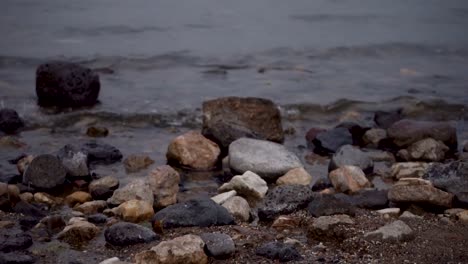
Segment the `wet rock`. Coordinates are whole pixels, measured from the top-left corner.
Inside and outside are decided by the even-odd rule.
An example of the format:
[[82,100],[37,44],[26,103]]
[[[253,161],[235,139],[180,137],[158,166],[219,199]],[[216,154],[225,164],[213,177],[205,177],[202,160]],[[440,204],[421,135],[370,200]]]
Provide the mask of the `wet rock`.
[[29,255],[16,252],[12,252],[8,253],[0,253],[0,263],[11,264],[31,264],[36,262],[36,261],[33,257]]
[[371,129],[367,131],[366,132],[363,137],[363,141],[366,146],[371,147],[377,148],[379,145],[380,141],[381,141],[387,138],[387,131],[384,129]]
[[393,124],[399,121],[403,118],[403,116],[400,109],[399,110],[395,110],[390,112],[380,111],[376,111],[374,116],[374,120],[377,125],[378,126],[383,129],[387,129],[388,128]]
[[445,154],[449,149],[445,144],[440,141],[437,141],[431,138],[428,138],[421,140],[414,143],[406,149],[401,150],[398,152],[398,156],[405,160],[415,160],[436,161],[440,161],[445,158]]
[[106,201],[98,200],[94,201],[86,202],[74,208],[74,210],[81,212],[86,215],[94,214],[102,212],[106,207],[107,209],[107,205]]
[[292,169],[302,167],[302,165],[298,157],[293,153],[289,151],[282,145],[272,142],[246,138],[242,138],[233,142],[229,147],[229,161],[231,169],[242,174],[247,171],[251,171],[257,174],[264,179],[268,181],[275,181],[280,177]]
[[77,204],[83,204],[83,203],[91,201],[92,199],[91,195],[89,193],[81,191],[77,191],[69,195],[65,198],[65,203],[71,207],[72,208]]
[[25,233],[20,233],[18,234],[1,234],[0,237],[0,252],[10,252],[27,249],[28,248],[33,244],[32,237],[29,235]]
[[367,188],[358,191],[352,195],[338,194],[334,196],[338,198],[350,203],[355,206],[361,208],[371,209],[375,209],[386,208],[388,204],[387,190],[383,190],[371,189]]
[[235,253],[235,246],[234,242],[230,236],[226,234],[220,233],[204,233],[199,236],[205,244],[205,248],[208,255],[213,257],[217,259],[226,259]]
[[420,178],[424,176],[429,166],[427,163],[417,162],[401,162],[399,163],[395,163],[391,168],[391,173],[392,177],[396,179],[409,178]]
[[34,201],[37,203],[45,204],[51,207],[52,207],[58,204],[57,198],[53,196],[43,192],[38,192],[34,194]]
[[112,196],[113,192],[119,187],[119,180],[116,178],[112,176],[107,176],[93,181],[89,184],[88,188],[90,193],[94,199],[99,200],[105,200]]
[[343,122],[336,126],[336,128],[346,128],[351,133],[353,142],[352,144],[355,145],[363,145],[363,140],[362,140],[365,133],[370,128],[364,127],[354,122]]
[[329,173],[329,178],[337,192],[354,193],[366,187],[370,187],[370,183],[366,177],[364,173],[359,167],[346,165],[334,170]]
[[433,163],[428,169],[423,177],[425,179],[429,180],[433,183],[435,187],[444,190],[453,194],[456,196],[456,201],[461,206],[468,207],[468,162],[459,162],[457,161],[446,164],[437,163]]
[[350,145],[343,146],[333,155],[329,165],[329,171],[332,171],[340,167],[347,165],[357,166],[367,174],[372,173],[374,164],[372,159],[364,152],[357,148]]
[[24,122],[23,121],[15,110],[6,108],[2,108],[4,109],[0,109],[0,131],[1,131],[7,134],[13,134],[18,131],[18,130],[24,126]]
[[388,193],[388,197],[391,202],[398,203],[416,203],[429,204],[437,206],[446,207],[451,208],[454,196],[454,195],[443,191],[433,187],[431,182],[427,181],[417,178],[405,178],[401,179],[391,187]]
[[333,195],[316,195],[313,199],[309,204],[307,208],[309,214],[315,217],[331,215],[342,214],[353,216],[355,215],[355,207],[351,204],[338,198]]
[[374,231],[366,233],[364,236],[365,239],[372,240],[380,240],[392,242],[402,242],[411,240],[415,238],[414,232],[407,224],[400,220],[397,220],[380,228]]
[[307,144],[309,147],[313,147],[314,145],[313,141],[319,133],[327,131],[325,129],[319,128],[310,128],[306,134],[305,139],[306,137]]
[[155,162],[150,157],[146,155],[132,154],[125,158],[123,162],[126,170],[128,172],[137,172],[148,167],[149,166]]
[[153,224],[157,223],[161,224],[163,228],[170,228],[183,227],[198,226],[203,227],[225,225],[229,225],[234,223],[234,219],[225,208],[217,204],[210,199],[195,199],[171,205],[161,210],[155,214],[152,220]]
[[109,227],[105,230],[104,235],[106,242],[114,246],[121,246],[121,247],[133,245],[141,243],[148,243],[159,239],[159,236],[150,229],[137,224],[123,222],[119,222]]
[[84,153],[72,145],[67,145],[60,149],[57,154],[63,165],[66,169],[69,176],[76,177],[83,177],[89,175],[88,160],[88,156]]
[[190,131],[177,137],[169,144],[166,156],[169,162],[171,162],[194,169],[201,170],[209,170],[215,167],[220,154],[220,150],[217,144],[206,138],[197,131]]
[[300,167],[301,168],[296,168],[289,171],[284,175],[279,178],[276,182],[277,185],[287,185],[292,184],[305,185],[307,186],[311,184],[313,179],[312,178],[312,177],[304,168]]
[[106,215],[99,213],[95,214],[93,214],[88,216],[87,219],[90,223],[97,224],[103,224],[107,222],[108,217]]
[[22,158],[16,163],[17,169],[20,175],[23,175],[29,165],[35,157],[32,155],[28,155]]
[[204,252],[204,248],[205,244],[200,237],[193,235],[186,235],[184,236],[178,237],[168,241],[164,241],[147,251],[140,252],[135,256],[136,264],[173,264],[177,263],[192,264],[204,264],[208,263],[208,258]]
[[329,178],[327,177],[325,178],[321,178],[316,181],[312,187],[312,191],[317,192],[317,191],[321,191],[330,188],[334,187],[333,186]]
[[142,200],[148,202],[149,204],[153,204],[154,200],[152,191],[150,186],[145,180],[141,179],[135,179],[125,186],[114,191],[113,196],[106,201],[112,205],[119,205],[127,201],[134,200]]
[[280,242],[269,242],[262,245],[256,250],[256,254],[273,260],[278,260],[281,262],[297,261],[302,260],[302,256],[299,253],[294,246],[288,244],[284,244]]
[[93,224],[83,220],[84,221],[77,221],[72,224],[65,227],[64,230],[57,235],[57,238],[72,245],[80,245],[88,242],[98,235],[100,229]]
[[237,194],[242,196],[251,201],[256,201],[263,198],[268,190],[268,187],[266,182],[256,174],[247,170],[243,175],[238,175],[233,177],[229,182],[222,185],[218,190],[220,192],[225,192],[235,190]]
[[94,164],[111,164],[120,161],[123,157],[121,151],[116,148],[110,145],[104,143],[100,143],[95,141],[91,141],[82,145],[81,150],[87,154],[89,163]]
[[435,140],[441,141],[451,149],[456,151],[457,145],[457,141],[456,128],[448,122],[417,121],[405,119],[395,123],[387,130],[389,138],[391,138],[396,145],[400,147],[406,147],[423,139],[428,138],[432,138]]
[[342,127],[340,128],[334,128],[325,132],[319,133],[313,141],[315,147],[314,151],[320,154],[324,154],[326,155],[335,153],[341,146],[353,144],[353,139],[351,134],[347,128]]
[[91,126],[93,127],[89,127],[86,132],[86,135],[90,137],[104,137],[108,136],[109,132],[109,131],[107,128],[103,127],[97,127]]
[[279,108],[271,101],[266,99],[256,98],[226,97],[203,102],[203,129],[202,134],[218,143],[223,149],[227,149],[232,142],[243,137],[253,138],[272,141],[280,143],[284,141],[284,136]]
[[234,190],[226,192],[225,192],[212,197],[210,198],[216,203],[221,205],[222,204],[231,198],[237,195],[237,192]]
[[177,195],[179,191],[180,176],[178,172],[171,167],[167,165],[163,165],[158,167],[150,172],[148,176],[148,182],[153,194],[154,200],[154,206],[157,208],[165,207],[169,205],[177,203]]
[[268,192],[264,200],[264,204],[258,209],[258,214],[261,220],[273,220],[277,216],[281,214],[288,214],[300,209],[305,208],[309,202],[313,199],[313,195],[312,191],[309,186],[297,185],[282,185],[284,186],[279,186],[272,189]]
[[57,61],[51,61],[38,66],[36,73],[36,93],[38,97],[38,104],[42,106],[73,107],[77,107],[94,105],[97,101],[100,89],[100,85],[99,76],[90,69],[73,63]]
[[115,214],[121,216],[124,221],[136,223],[144,221],[151,219],[154,214],[154,211],[152,205],[145,201],[135,200],[131,200],[121,204],[116,208],[114,210]]
[[248,222],[250,217],[250,207],[248,202],[243,198],[238,196],[234,196],[222,204],[223,207],[227,209],[230,214],[236,219],[240,220],[242,222]]
[[346,231],[340,228],[341,226],[352,225],[354,224],[354,220],[350,216],[346,215],[335,215],[331,216],[321,216],[313,220],[312,224],[308,226],[308,231],[311,236],[317,239],[330,238],[341,238],[345,237],[345,233]]
[[63,184],[65,181],[66,173],[67,173],[65,168],[57,157],[47,154],[43,154],[45,155],[40,155],[34,158],[26,170],[23,176],[23,183],[40,189],[51,189]]

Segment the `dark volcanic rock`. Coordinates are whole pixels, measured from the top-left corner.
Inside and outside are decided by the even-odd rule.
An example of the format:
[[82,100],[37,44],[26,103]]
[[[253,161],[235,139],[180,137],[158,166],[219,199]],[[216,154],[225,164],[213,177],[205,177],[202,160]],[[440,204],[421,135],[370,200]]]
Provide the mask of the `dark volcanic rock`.
[[214,258],[221,259],[225,259],[230,257],[235,251],[235,246],[234,242],[230,236],[226,234],[218,233],[204,233],[199,235],[205,244],[205,249],[209,256],[213,256]]
[[200,199],[195,199],[169,206],[156,213],[152,220],[153,224],[160,223],[163,228],[169,228],[184,227],[197,226],[204,227],[234,224],[234,219],[227,210],[227,209],[217,204],[209,198],[202,198]]
[[115,224],[105,230],[104,234],[106,242],[112,245],[117,246],[127,246],[142,243],[147,243],[159,239],[159,236],[150,229],[137,224],[130,223],[124,222],[119,223]]
[[373,172],[373,167],[374,165],[372,160],[369,155],[362,151],[358,148],[350,145],[345,145],[340,148],[332,157],[331,162],[330,160],[328,171],[332,171],[342,166],[347,165],[351,165],[356,166],[362,169],[364,173],[369,174]]
[[315,147],[314,151],[321,154],[331,154],[336,152],[341,146],[353,144],[353,138],[351,134],[347,128],[340,127],[342,128],[335,128],[318,134],[313,141]]
[[98,213],[99,214],[94,214],[87,217],[87,219],[90,223],[97,224],[102,224],[107,222],[108,217],[106,215]]
[[398,121],[402,119],[403,117],[401,110],[396,110],[391,112],[379,111],[375,112],[374,120],[378,127],[385,129],[389,128],[391,125]]
[[120,161],[123,157],[121,151],[116,148],[108,144],[92,141],[84,144],[81,149],[83,152],[87,154],[88,158],[88,162],[95,164],[111,164]]
[[456,201],[460,203],[464,206],[468,206],[468,162],[462,162],[456,161],[447,164],[433,163],[428,169],[423,177],[423,178],[431,181],[435,187],[446,191],[455,195]]
[[305,138],[308,146],[309,148],[313,148],[314,146],[313,140],[315,139],[318,134],[323,132],[327,130],[320,128],[310,128],[306,134]]
[[222,149],[227,149],[230,143],[242,137],[248,137],[279,142],[284,141],[284,136],[279,109],[272,101],[266,99],[256,98],[226,97],[203,102],[203,135],[219,144]]
[[9,253],[0,253],[0,263],[11,264],[30,264],[35,263],[35,259],[31,256],[29,255],[23,254],[16,252],[11,252]]
[[9,252],[26,249],[30,247],[33,243],[32,238],[30,235],[23,233],[19,233],[21,234],[6,234],[0,235],[0,251],[3,252]]
[[371,128],[365,127],[363,127],[356,123],[352,122],[345,122],[336,126],[336,128],[347,128],[350,133],[351,133],[353,140],[353,145],[364,145],[362,140],[364,135],[366,131],[370,129]]
[[387,190],[367,189],[363,189],[352,195],[348,195],[340,193],[335,195],[335,197],[346,202],[351,204],[357,207],[369,209],[378,209],[387,208],[389,203],[387,195],[388,191]]
[[72,107],[89,106],[94,105],[97,101],[100,89],[100,85],[99,76],[90,69],[73,63],[54,61],[40,65],[37,69],[36,74],[36,91],[38,98],[38,104],[42,106]]
[[295,261],[302,260],[302,257],[296,249],[292,245],[284,244],[280,242],[268,242],[257,248],[256,253],[257,255],[265,257],[274,260],[278,260],[281,262]]
[[11,134],[15,133],[19,129],[23,127],[24,123],[15,110],[11,109],[3,108],[5,109],[0,109],[0,131],[2,131],[7,134]]
[[316,217],[329,215],[342,214],[346,214],[351,216],[355,216],[355,208],[349,201],[345,201],[336,197],[333,195],[318,195],[310,202],[307,208],[308,212],[313,216]]
[[261,220],[273,220],[277,216],[283,214],[289,214],[295,211],[306,207],[309,202],[313,199],[313,192],[309,186],[299,185],[282,185],[270,190],[267,194],[264,199],[264,204],[258,210],[258,214]]
[[36,188],[43,189],[51,189],[57,187],[65,182],[66,173],[67,173],[65,168],[57,157],[49,154],[43,154],[45,155],[40,155],[34,158],[27,168],[23,176],[23,183],[26,185],[30,185]]

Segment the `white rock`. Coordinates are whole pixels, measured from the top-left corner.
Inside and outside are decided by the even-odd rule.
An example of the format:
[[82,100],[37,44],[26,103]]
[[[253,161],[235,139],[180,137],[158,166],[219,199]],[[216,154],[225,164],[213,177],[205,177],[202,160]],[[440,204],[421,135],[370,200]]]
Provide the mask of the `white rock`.
[[229,182],[222,185],[218,190],[220,192],[225,192],[229,191],[234,190],[240,195],[248,199],[256,200],[264,198],[265,194],[267,193],[268,189],[267,183],[259,176],[251,171],[247,171],[242,175],[238,175],[233,177]]
[[221,205],[222,204],[231,198],[237,195],[237,192],[234,190],[230,190],[232,191],[225,192],[212,197],[210,198],[216,203]]

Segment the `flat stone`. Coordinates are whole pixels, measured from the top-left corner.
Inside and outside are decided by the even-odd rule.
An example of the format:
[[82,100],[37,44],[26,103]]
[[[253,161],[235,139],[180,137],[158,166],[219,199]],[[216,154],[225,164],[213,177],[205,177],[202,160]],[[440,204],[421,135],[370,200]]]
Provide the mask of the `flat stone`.
[[399,217],[400,220],[408,220],[419,219],[423,219],[423,217],[416,215],[408,211],[406,211],[402,213]]
[[292,213],[297,210],[305,208],[313,198],[313,194],[311,188],[307,186],[301,185],[281,185],[283,186],[278,186],[270,190],[265,197],[263,205],[259,207],[258,212],[260,219],[265,220],[272,220],[279,215]]
[[376,212],[382,215],[387,215],[397,217],[400,213],[400,208],[384,208],[386,209],[377,210]]
[[171,167],[167,165],[163,165],[156,168],[150,172],[147,178],[150,187],[153,194],[154,200],[153,207],[160,208],[165,207],[177,203],[177,195],[179,191],[180,176],[178,172]]
[[262,256],[269,259],[274,260],[278,260],[281,262],[298,261],[303,259],[302,257],[295,247],[289,244],[285,244],[280,242],[269,242],[260,246],[256,251],[256,255]]
[[112,245],[117,246],[123,247],[137,244],[142,243],[148,243],[159,239],[159,236],[150,229],[137,224],[123,222],[119,222],[107,228],[104,233],[105,238],[106,242]]
[[254,173],[250,171],[246,171],[243,175],[238,175],[233,177],[229,182],[222,185],[218,190],[220,192],[225,192],[235,190],[237,194],[242,196],[249,200],[255,201],[264,198],[264,197],[268,190],[267,184],[261,177]]
[[402,179],[391,187],[388,193],[388,197],[390,201],[397,203],[416,203],[429,204],[448,208],[452,207],[454,195],[443,191],[433,187],[430,182],[426,183],[422,180],[417,178],[405,178],[407,179]]
[[220,233],[204,233],[199,236],[204,241],[207,252],[209,256],[212,256],[217,259],[227,259],[235,253],[235,246],[234,242],[230,236],[226,234]]
[[301,168],[296,168],[289,171],[284,175],[278,178],[276,182],[277,185],[291,185],[289,184],[305,185],[307,186],[311,184],[313,179],[312,177],[304,168],[300,167]]
[[231,191],[226,192],[218,194],[218,195],[211,197],[212,200],[218,204],[222,204],[231,198],[237,195],[237,192],[235,190],[231,190]]
[[91,195],[89,193],[81,191],[77,191],[69,195],[65,198],[65,203],[71,207],[73,208],[76,204],[80,204],[91,201],[92,199]]
[[374,168],[373,160],[369,157],[367,153],[362,151],[358,148],[350,145],[345,145],[340,147],[337,152],[333,155],[329,164],[329,171],[332,171],[346,165],[350,165],[358,167],[366,173],[369,174],[373,172],[373,166]]
[[397,220],[380,228],[374,231],[366,233],[363,237],[369,240],[380,240],[392,242],[400,242],[412,240],[415,237],[414,232],[407,224],[400,220]]

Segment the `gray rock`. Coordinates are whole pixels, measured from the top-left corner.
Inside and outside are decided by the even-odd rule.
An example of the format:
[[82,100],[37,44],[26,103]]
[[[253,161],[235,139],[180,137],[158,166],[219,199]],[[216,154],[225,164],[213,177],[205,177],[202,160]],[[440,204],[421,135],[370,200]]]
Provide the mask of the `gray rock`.
[[152,220],[153,223],[157,222],[161,224],[163,228],[171,228],[197,226],[204,227],[234,224],[234,219],[227,210],[227,209],[217,204],[209,198],[205,199],[195,199],[184,202],[171,205],[161,210],[155,214]]
[[329,171],[332,171],[340,167],[345,165],[349,165],[356,166],[360,168],[367,174],[372,173],[374,164],[372,159],[366,153],[362,151],[358,148],[350,145],[344,145],[333,155],[329,165]]
[[235,253],[235,246],[234,242],[230,236],[226,234],[218,233],[204,233],[199,236],[204,241],[206,250],[209,256],[212,256],[217,259],[226,259]]
[[95,200],[105,200],[109,198],[113,195],[114,190],[116,190],[119,186],[119,180],[116,178],[112,176],[107,176],[93,181],[89,184],[88,188],[90,193]]
[[4,109],[0,109],[0,132],[3,132],[2,131],[7,134],[13,134],[18,131],[18,130],[24,126],[24,122],[23,121],[15,110],[6,108],[2,108]]
[[155,240],[159,240],[159,236],[151,230],[147,228],[137,224],[122,222],[113,225],[105,230],[104,234],[106,242],[110,244],[115,246],[119,246],[123,247],[141,243],[147,243]]
[[388,192],[387,190],[382,190],[372,189],[367,188],[359,191],[353,194],[354,195],[336,194],[335,197],[353,205],[360,208],[373,209],[379,209],[387,207],[389,201],[387,196]]
[[427,170],[423,178],[431,181],[434,185],[436,187],[451,193],[456,196],[456,202],[461,204],[459,206],[468,206],[468,162],[460,162],[456,161],[447,164],[433,163]]
[[398,152],[398,156],[405,160],[412,161],[416,160],[433,161],[441,161],[445,158],[445,154],[449,149],[445,144],[440,141],[437,141],[431,138],[427,138],[421,140],[414,143],[405,150],[401,150]]
[[302,257],[295,247],[289,244],[285,244],[280,242],[269,242],[262,245],[256,250],[256,254],[273,260],[278,260],[281,262],[297,261],[302,260]]
[[380,240],[392,242],[400,242],[412,240],[415,237],[414,232],[407,224],[400,220],[397,220],[378,229],[374,231],[366,233],[363,237],[369,240]]
[[72,145],[66,145],[58,152],[58,156],[61,161],[63,165],[66,169],[69,176],[81,177],[89,175],[88,160],[87,155]]
[[33,244],[32,237],[29,235],[25,233],[20,233],[18,234],[4,234],[0,235],[0,252],[10,252],[27,249],[28,248]]
[[129,183],[125,186],[114,191],[113,196],[106,201],[112,205],[119,205],[125,202],[132,200],[142,200],[147,202],[153,206],[154,198],[153,193],[150,186],[145,180],[141,179],[135,179]]
[[116,148],[110,145],[104,143],[100,143],[95,141],[91,141],[82,145],[81,150],[82,152],[87,154],[88,158],[88,162],[92,164],[111,164],[120,161],[123,157],[121,151]]
[[342,214],[353,216],[355,215],[355,211],[356,209],[350,202],[341,200],[333,195],[316,195],[313,199],[308,205],[307,209],[310,214],[315,217],[331,215]]
[[231,215],[242,222],[248,222],[250,217],[250,207],[248,202],[243,198],[239,196],[234,196],[222,204],[223,207],[226,208]]
[[246,171],[243,175],[238,175],[233,177],[229,182],[222,185],[218,190],[220,192],[225,192],[229,191],[234,190],[240,195],[251,201],[256,201],[260,199],[263,199],[268,189],[267,183],[261,178],[256,174],[250,171]]
[[42,106],[75,107],[94,105],[97,101],[100,89],[100,85],[99,76],[90,69],[86,68],[74,63],[54,61],[49,62],[41,65],[37,68],[36,75],[36,91],[38,98],[38,104]]
[[351,134],[348,129],[343,127],[335,128],[318,134],[313,141],[315,147],[314,151],[321,154],[332,154],[336,152],[341,146],[353,144],[353,138]]
[[298,157],[293,153],[289,151],[282,145],[272,142],[246,138],[242,138],[233,142],[229,147],[229,160],[231,169],[237,172],[243,173],[247,171],[251,171],[257,174],[264,179],[268,181],[274,181],[292,169],[299,167],[303,167]]
[[313,198],[313,194],[311,189],[307,186],[301,185],[285,185],[281,186],[278,186],[268,192],[264,200],[264,204],[258,209],[258,214],[261,220],[273,220],[277,216],[283,214],[288,214],[300,209],[305,208],[308,204]]
[[431,182],[427,181],[417,178],[405,178],[400,180],[391,187],[388,193],[388,197],[391,202],[398,203],[413,203],[428,204],[443,207],[451,208],[454,196],[454,195],[443,191],[432,186]]
[[57,157],[49,154],[40,155],[35,157],[27,168],[23,176],[23,184],[32,186],[36,188],[43,189],[51,189],[63,184],[65,181],[66,173],[67,173],[65,168]]

